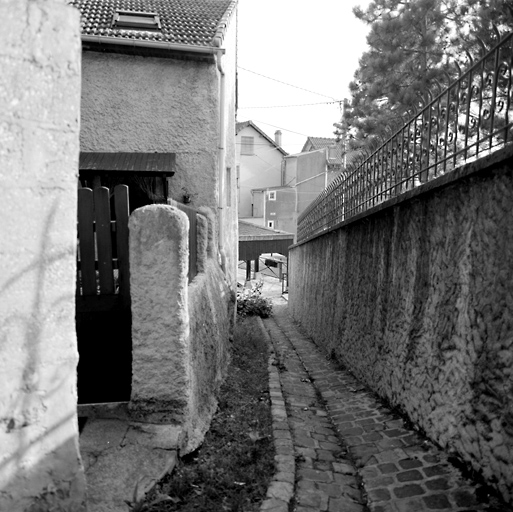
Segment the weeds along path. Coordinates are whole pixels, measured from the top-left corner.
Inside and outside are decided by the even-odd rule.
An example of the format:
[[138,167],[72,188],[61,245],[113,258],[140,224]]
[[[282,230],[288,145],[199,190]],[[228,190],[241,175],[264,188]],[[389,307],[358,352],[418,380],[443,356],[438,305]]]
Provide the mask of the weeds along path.
[[238,320],[234,335],[230,365],[227,376],[218,396],[219,405],[203,444],[194,452],[180,459],[173,472],[160,481],[144,501],[133,508],[130,512],[258,512],[267,492],[275,467],[274,461],[275,449],[272,437],[272,422],[268,386],[269,347],[254,316]]

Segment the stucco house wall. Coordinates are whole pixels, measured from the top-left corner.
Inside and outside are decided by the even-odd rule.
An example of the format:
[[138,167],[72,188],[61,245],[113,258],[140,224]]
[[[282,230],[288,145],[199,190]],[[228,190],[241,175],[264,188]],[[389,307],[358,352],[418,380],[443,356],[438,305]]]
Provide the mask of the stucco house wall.
[[265,195],[266,199],[265,218],[266,222],[264,226],[269,227],[269,220],[274,222],[273,228],[291,233],[295,233],[297,229],[297,213],[296,208],[297,204],[296,189],[288,187],[279,188],[273,189],[276,195],[276,200],[270,200],[268,191]]
[[327,163],[326,150],[325,149],[299,154],[297,160],[297,177],[296,184],[298,199],[297,210],[299,214],[304,211],[309,204],[324,190],[329,182],[329,175],[327,167]]
[[[272,187],[282,185],[282,163],[283,153],[265,137],[261,134],[252,126],[250,125],[244,127],[237,132],[236,140],[237,164],[239,167],[239,182],[238,186],[239,206],[239,218],[245,218],[256,216],[254,211],[252,211],[252,197],[251,190],[257,188]],[[241,140],[242,137],[254,137],[254,153],[251,155],[241,154],[242,145]]]
[[[192,207],[207,206],[217,213],[219,205],[222,222],[222,240],[228,263],[229,280],[235,283],[236,265],[237,215],[235,153],[235,78],[236,12],[231,17],[222,46],[227,49],[222,59],[223,70],[225,74],[224,135],[220,140],[221,121],[220,116],[221,75],[214,58],[192,59],[165,58],[85,51],[82,58],[82,120],[80,136],[81,151],[102,152],[176,152],[176,173],[169,181],[170,197],[181,202],[185,194],[190,195]],[[222,140],[224,144],[224,169],[220,170],[219,149]],[[219,204],[221,190],[223,194],[223,205]]]
[[34,0],[9,0],[0,3],[0,15],[3,25],[0,31],[0,99],[0,217],[2,221],[0,251],[0,425],[0,510],[12,512],[65,509],[71,512],[84,510],[85,482],[78,447],[76,371],[78,359],[75,325],[75,299],[76,219],[80,85],[79,14],[62,1]]

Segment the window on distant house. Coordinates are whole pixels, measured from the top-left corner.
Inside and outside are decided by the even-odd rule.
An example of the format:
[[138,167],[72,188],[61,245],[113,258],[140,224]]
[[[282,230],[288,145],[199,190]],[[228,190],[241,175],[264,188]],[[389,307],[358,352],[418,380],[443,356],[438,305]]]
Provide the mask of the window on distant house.
[[132,11],[126,11],[118,10],[113,14],[112,28],[116,28],[129,30],[159,31],[161,27],[159,16],[155,13]]
[[244,155],[253,155],[254,153],[254,137],[242,136],[241,139],[241,154]]
[[271,201],[275,201],[276,199],[276,191],[269,191],[268,194],[268,199]]
[[273,229],[274,229],[275,221],[271,220],[269,221],[267,221],[267,227]]

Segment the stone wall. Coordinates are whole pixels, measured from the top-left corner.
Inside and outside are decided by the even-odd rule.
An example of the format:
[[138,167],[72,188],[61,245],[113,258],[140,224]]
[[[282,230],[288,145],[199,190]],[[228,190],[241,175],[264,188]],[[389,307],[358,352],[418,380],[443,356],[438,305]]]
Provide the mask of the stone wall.
[[0,510],[12,512],[54,510],[83,511],[85,484],[78,448],[76,370],[78,359],[75,325],[75,300],[76,222],[79,112],[80,104],[80,46],[78,13],[63,1],[41,0],[9,0],[0,3],[1,30],[0,37],[0,215],[2,219],[0,253]]
[[225,277],[213,255],[217,253],[213,213],[209,213],[198,222],[199,274],[188,284],[188,237],[189,223],[186,215],[178,209],[168,205],[150,205],[134,211],[130,218],[130,261],[132,308],[133,379],[130,407],[132,418],[143,422],[181,426],[184,433],[185,444],[181,447],[182,453],[191,451],[200,444],[207,429],[216,406],[216,394],[224,376],[228,361],[228,350],[234,306],[233,297]]
[[290,304],[293,315],[328,354],[334,355],[374,391],[402,410],[435,441],[458,454],[500,491],[506,500],[513,503],[513,379],[513,209],[513,152],[504,151],[471,164],[426,186],[405,200],[381,206],[379,211],[350,222],[291,251]]

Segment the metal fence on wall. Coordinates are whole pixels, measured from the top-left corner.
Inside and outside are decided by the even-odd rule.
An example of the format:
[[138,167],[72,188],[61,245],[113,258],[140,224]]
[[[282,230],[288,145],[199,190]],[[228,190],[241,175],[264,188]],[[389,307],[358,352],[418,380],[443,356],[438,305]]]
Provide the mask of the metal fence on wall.
[[328,186],[308,207],[298,218],[298,242],[330,229],[339,223],[450,171],[466,162],[471,161],[513,142],[513,95],[512,78],[513,56],[513,32],[502,38],[494,48],[487,52],[483,49],[483,56],[474,62],[469,54],[471,65],[465,72],[459,71],[459,77],[445,89],[440,88],[434,95],[427,91],[429,102],[417,112],[385,142],[369,155],[365,155],[351,165]]

